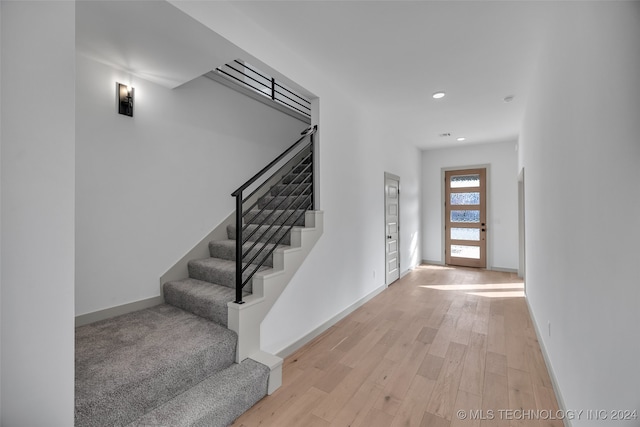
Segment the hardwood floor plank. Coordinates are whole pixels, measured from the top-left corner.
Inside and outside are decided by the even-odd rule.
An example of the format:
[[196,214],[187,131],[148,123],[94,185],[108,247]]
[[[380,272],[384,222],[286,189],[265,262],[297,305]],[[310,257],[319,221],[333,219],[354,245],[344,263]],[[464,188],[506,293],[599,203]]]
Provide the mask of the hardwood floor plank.
[[311,409],[315,407],[315,405],[328,394],[313,387],[311,387],[297,400],[295,405],[288,405],[281,411],[279,415],[273,418],[271,424],[265,424],[263,425],[284,426],[288,426],[303,425],[302,420],[308,417]]
[[366,417],[377,399],[382,393],[382,387],[370,381],[365,381],[362,385],[347,403],[336,415],[331,423],[331,427],[349,427],[357,423],[361,423]]
[[484,380],[485,366],[487,347],[486,336],[478,333],[472,333],[466,355],[459,389],[477,395],[481,395],[483,390]]
[[312,385],[318,389],[324,391],[328,393],[332,391],[344,378],[344,377],[350,373],[353,368],[347,366],[340,363],[336,363],[331,366],[326,370],[324,375],[317,381]]
[[328,421],[332,421],[338,413],[355,393],[370,374],[371,372],[382,360],[387,348],[382,346],[374,346],[369,352],[360,355],[361,359],[355,367],[332,391],[328,396],[315,407],[313,411],[314,414]]
[[395,415],[412,382],[424,360],[428,350],[429,346],[419,341],[414,341],[412,348],[408,351],[405,358],[396,367],[393,371],[390,379],[385,387],[382,395],[377,403],[376,408],[383,410],[391,415]]
[[500,354],[489,351],[487,351],[486,358],[485,367],[485,371],[493,373],[498,375],[507,376],[507,362],[505,354]]
[[459,390],[453,412],[454,414],[451,421],[451,427],[480,427],[480,419],[482,415],[482,399],[481,395],[478,395],[461,390]]
[[529,373],[508,367],[508,376],[509,408],[513,410],[518,410],[523,411],[522,416],[518,416],[518,412],[514,413],[513,419],[509,421],[512,427],[539,427],[539,422],[534,417],[524,416],[524,413],[529,414],[533,414],[537,406],[534,395],[533,387]]
[[360,422],[354,423],[352,427],[386,427],[390,426],[393,421],[393,416],[388,414],[375,408],[372,408],[364,419]]
[[476,311],[472,329],[472,333],[473,332],[484,334],[488,334],[488,330],[490,314],[490,302],[488,298],[480,298],[476,307]]
[[[504,325],[504,316],[500,314],[494,314],[492,313],[489,318],[488,331],[488,345],[487,349],[492,352],[505,355],[507,354],[506,347],[506,343]],[[497,302],[492,302],[492,308],[495,303]]]
[[425,378],[420,375],[416,375],[413,380],[406,396],[396,414],[391,427],[419,427],[422,422],[427,403],[435,386],[435,380]]
[[428,412],[425,412],[421,423],[419,427],[450,427],[450,421],[439,416],[432,414]]
[[509,421],[504,417],[500,417],[501,411],[509,409],[509,398],[507,380],[508,377],[487,372],[485,375],[485,380],[482,398],[482,408],[484,414],[493,414],[493,417],[487,417],[481,420],[481,427],[509,427]]
[[417,374],[433,380],[437,380],[439,376],[442,366],[444,362],[444,358],[427,354],[423,362],[418,370]]
[[[547,410],[555,414],[558,409],[558,406],[556,398],[552,388],[548,388],[543,386],[535,385],[533,386],[537,408],[541,410]],[[540,420],[540,427],[563,427],[564,425],[561,420],[553,419],[547,419],[545,420]]]
[[[264,398],[234,423],[234,427],[368,427],[373,426],[420,427],[562,427],[560,420],[508,419],[500,416],[499,410],[534,409],[556,411],[557,403],[526,303],[522,297],[496,298],[461,289],[460,284],[475,285],[507,283],[519,283],[513,274],[481,270],[424,265],[418,268],[284,360],[283,385],[279,390]],[[475,411],[475,417],[459,418],[457,410]],[[493,420],[486,417],[488,410],[494,411]]]
[[453,409],[456,399],[463,368],[464,359],[467,348],[467,346],[457,343],[451,342],[445,357],[441,371],[427,406],[427,412],[451,421]]

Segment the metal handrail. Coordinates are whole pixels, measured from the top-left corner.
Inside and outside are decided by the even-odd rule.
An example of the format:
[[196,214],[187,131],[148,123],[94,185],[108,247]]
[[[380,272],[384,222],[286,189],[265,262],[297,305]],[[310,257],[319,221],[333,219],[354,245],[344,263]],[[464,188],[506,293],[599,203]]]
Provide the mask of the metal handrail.
[[[278,237],[278,233],[286,228],[289,232],[302,217],[305,211],[314,209],[314,159],[315,155],[314,136],[317,131],[317,125],[305,130],[300,138],[282,153],[231,194],[236,198],[236,269],[235,277],[236,289],[236,303],[243,304],[242,290],[271,255],[286,235],[286,232]],[[282,195],[287,189],[291,188],[291,197],[286,197],[278,203],[273,202],[270,213],[256,225],[255,229],[244,237],[245,230],[248,226],[243,225],[245,215],[253,211],[259,200],[266,196],[271,187],[265,188],[268,183],[278,180],[272,186],[279,185],[289,174],[300,174],[301,178],[298,182],[295,178],[279,191],[275,197]],[[251,217],[248,223],[253,223],[266,209],[272,202],[268,201],[266,205]],[[260,179],[264,179],[247,197],[243,197],[243,192]],[[244,249],[245,241],[257,234],[256,239],[248,249]],[[255,198],[255,200],[249,209],[244,210],[244,203]],[[297,149],[299,151],[289,159],[285,158]],[[244,273],[249,270],[252,265],[254,269],[244,278]],[[269,242],[273,238],[277,242],[269,248]],[[278,215],[271,221],[271,217],[279,210]],[[262,255],[261,259],[257,264],[253,263]],[[270,220],[269,227],[262,227]],[[300,194],[292,194],[302,188]],[[259,246],[255,254],[250,253]],[[276,224],[285,216],[281,224]],[[295,216],[293,223],[288,222]],[[267,235],[274,229],[272,236]],[[302,154],[308,149],[308,154]],[[266,235],[266,241],[261,241]],[[251,258],[245,261],[251,254]],[[297,170],[303,166],[302,170]]]
[[303,136],[299,139],[286,150],[251,178],[231,194],[234,198],[235,197],[256,181],[290,153],[305,140],[306,137],[308,136],[312,137],[317,131],[317,125],[316,125],[309,128],[303,132]]
[[[252,90],[259,94],[268,97],[273,101],[299,113],[304,117],[311,118],[311,101],[301,94],[283,85],[281,82],[243,61],[237,59],[215,69],[217,73],[244,87]],[[240,65],[241,69],[236,68]]]

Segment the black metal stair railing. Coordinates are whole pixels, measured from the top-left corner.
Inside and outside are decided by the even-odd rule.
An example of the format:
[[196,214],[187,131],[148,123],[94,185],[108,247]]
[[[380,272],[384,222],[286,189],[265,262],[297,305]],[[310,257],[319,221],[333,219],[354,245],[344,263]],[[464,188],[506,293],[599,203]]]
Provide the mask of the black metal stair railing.
[[[304,217],[306,210],[314,210],[314,165],[315,157],[314,136],[317,131],[317,126],[313,126],[304,131],[301,138],[235,191],[231,195],[236,198],[236,251],[235,255],[236,267],[235,275],[236,293],[235,303],[243,304],[243,289],[271,256],[277,247],[282,242],[289,232]],[[271,192],[271,200],[265,199]]]

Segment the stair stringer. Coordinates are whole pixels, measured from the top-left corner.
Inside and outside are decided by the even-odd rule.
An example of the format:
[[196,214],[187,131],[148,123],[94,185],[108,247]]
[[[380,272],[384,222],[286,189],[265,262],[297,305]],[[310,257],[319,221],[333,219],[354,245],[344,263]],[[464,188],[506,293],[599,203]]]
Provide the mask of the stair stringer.
[[238,334],[236,357],[238,363],[247,358],[251,358],[259,362],[264,363],[271,367],[271,374],[269,378],[269,395],[282,384],[282,360],[276,356],[267,354],[261,350],[260,335],[260,325],[322,234],[323,230],[323,211],[307,211],[305,215],[305,227],[294,227],[291,231],[291,246],[287,248],[279,248],[274,251],[274,265],[272,269],[257,273],[253,276],[253,294],[244,298],[244,304],[228,303],[228,328],[232,330]]

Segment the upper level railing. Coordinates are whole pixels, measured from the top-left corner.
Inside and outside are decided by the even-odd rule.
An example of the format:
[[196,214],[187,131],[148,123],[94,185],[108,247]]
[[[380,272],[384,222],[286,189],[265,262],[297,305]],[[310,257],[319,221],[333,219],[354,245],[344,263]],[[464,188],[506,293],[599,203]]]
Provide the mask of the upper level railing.
[[292,89],[287,87],[279,81],[253,66],[241,60],[236,60],[217,68],[215,71],[238,84],[254,91],[262,95],[270,98],[274,101],[296,111],[309,119],[311,118],[311,101],[299,93]]
[[318,130],[316,125],[304,131],[302,137],[250,179],[231,194],[236,200],[236,252],[235,256],[236,264],[235,278],[236,290],[236,303],[243,304],[243,289],[271,256],[279,244],[286,238],[292,227],[304,220],[305,211],[314,209],[314,169],[315,157],[314,136]]

